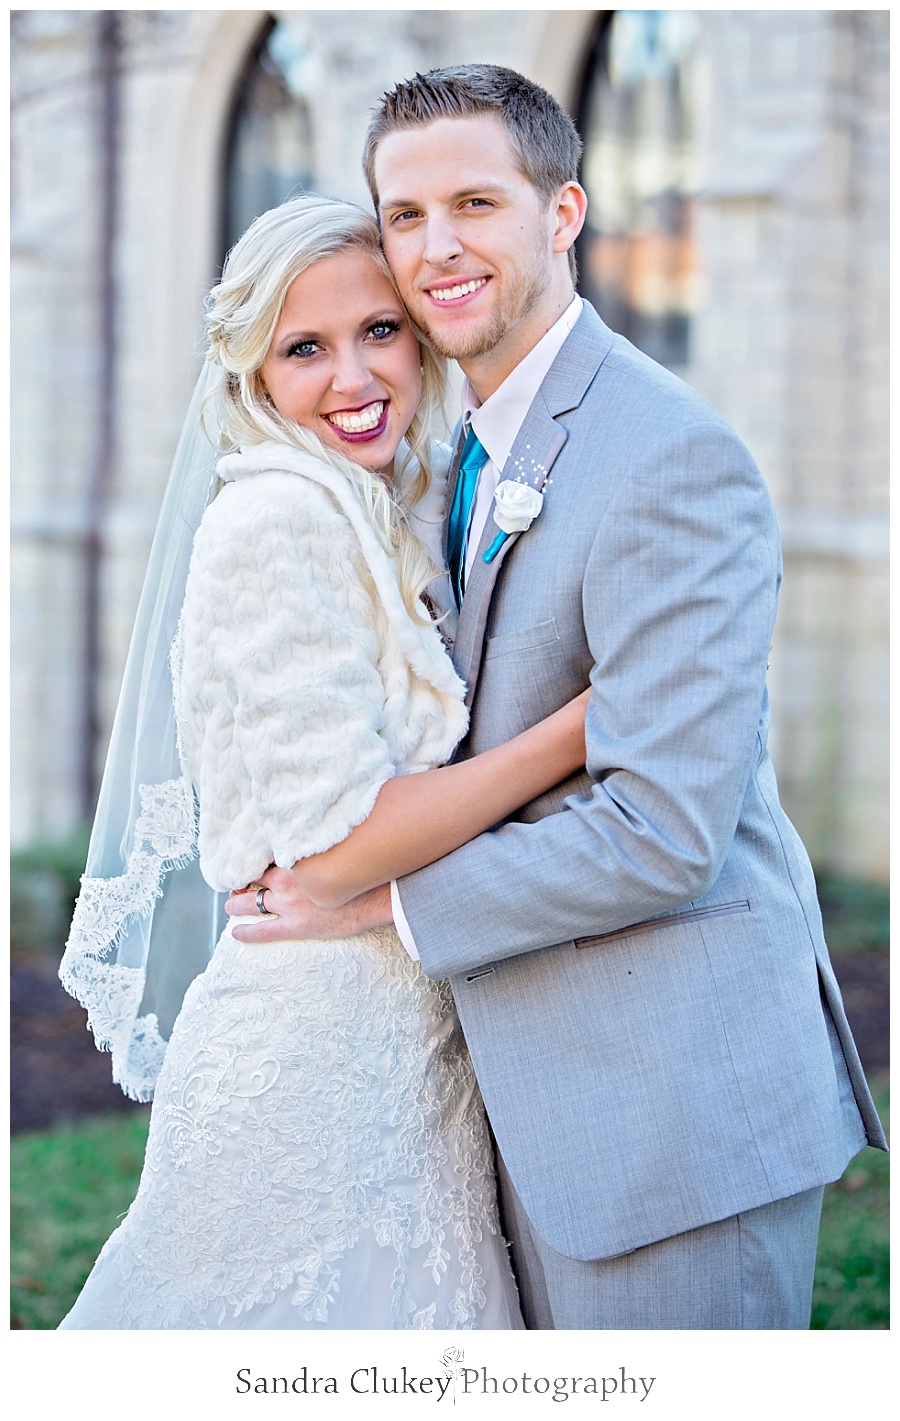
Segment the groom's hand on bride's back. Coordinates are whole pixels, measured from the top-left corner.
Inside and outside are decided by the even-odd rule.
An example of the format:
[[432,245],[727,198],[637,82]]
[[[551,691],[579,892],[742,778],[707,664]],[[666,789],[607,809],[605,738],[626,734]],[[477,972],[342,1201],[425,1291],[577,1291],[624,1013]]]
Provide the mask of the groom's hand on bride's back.
[[[257,919],[236,924],[231,929],[235,939],[249,943],[263,943],[287,940],[347,938],[372,928],[388,925],[393,922],[389,884],[374,888],[338,908],[323,908],[314,903],[303,890],[293,870],[271,867],[257,881],[232,892],[224,906],[228,916]],[[261,888],[265,912],[261,914],[259,896]]]

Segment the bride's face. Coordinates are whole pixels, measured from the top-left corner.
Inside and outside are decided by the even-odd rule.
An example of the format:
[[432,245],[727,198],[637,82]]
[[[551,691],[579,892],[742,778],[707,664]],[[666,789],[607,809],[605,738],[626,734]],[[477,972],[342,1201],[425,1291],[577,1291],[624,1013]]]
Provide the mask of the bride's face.
[[326,445],[339,449],[359,464],[374,471],[387,471],[419,403],[422,381],[418,343],[395,291],[374,261],[366,252],[348,251],[320,260],[292,282],[261,374],[272,401],[281,415],[313,431]]

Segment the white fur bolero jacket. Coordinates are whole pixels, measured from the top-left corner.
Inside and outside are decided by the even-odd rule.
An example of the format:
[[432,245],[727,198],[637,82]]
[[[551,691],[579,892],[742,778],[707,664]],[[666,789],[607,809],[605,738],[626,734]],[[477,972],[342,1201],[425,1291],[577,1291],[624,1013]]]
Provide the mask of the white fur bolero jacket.
[[391,777],[444,763],[466,730],[463,689],[433,625],[418,625],[403,608],[393,560],[382,549],[353,487],[330,465],[291,447],[269,442],[223,458],[217,469],[225,485],[206,511],[196,535],[181,620],[172,659],[176,712],[185,757],[200,801],[199,850],[202,873],[211,887],[222,892],[252,881],[272,863],[286,867],[341,840],[370,813],[380,788]]

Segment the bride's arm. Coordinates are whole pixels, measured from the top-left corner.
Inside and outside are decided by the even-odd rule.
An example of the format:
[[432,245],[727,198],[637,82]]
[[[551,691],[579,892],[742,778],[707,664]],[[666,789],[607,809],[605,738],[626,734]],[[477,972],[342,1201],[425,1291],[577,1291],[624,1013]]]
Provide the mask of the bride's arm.
[[393,778],[382,786],[370,815],[342,841],[326,851],[301,860],[290,870],[297,886],[317,907],[337,908],[370,889],[430,864],[487,830],[585,765],[584,716],[589,692],[585,692],[552,715],[510,741],[470,759],[425,772]]

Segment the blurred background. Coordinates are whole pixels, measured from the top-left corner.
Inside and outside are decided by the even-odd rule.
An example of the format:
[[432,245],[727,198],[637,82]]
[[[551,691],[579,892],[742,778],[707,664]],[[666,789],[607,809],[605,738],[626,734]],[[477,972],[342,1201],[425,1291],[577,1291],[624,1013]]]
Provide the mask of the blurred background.
[[[384,89],[411,72],[462,61],[510,65],[551,90],[577,121],[586,143],[582,177],[591,205],[579,252],[580,289],[611,325],[711,398],[753,451],[776,502],[784,541],[785,581],[770,671],[774,756],[784,803],[813,856],[838,974],[879,1105],[887,1112],[888,638],[888,10],[326,10],[27,10],[12,12],[12,423],[13,1257],[13,1327],[55,1327],[135,1188],[147,1118],[109,1083],[108,1059],[93,1050],[80,1008],[63,994],[54,977],[80,872],[137,599],[167,471],[200,362],[201,305],[230,245],[256,214],[304,187],[369,204],[358,161],[368,111]],[[886,1162],[868,1150],[828,1195],[814,1317],[816,1327],[887,1327]]]

